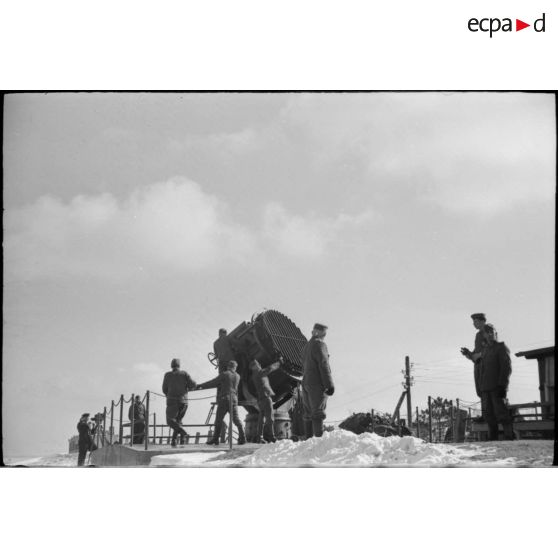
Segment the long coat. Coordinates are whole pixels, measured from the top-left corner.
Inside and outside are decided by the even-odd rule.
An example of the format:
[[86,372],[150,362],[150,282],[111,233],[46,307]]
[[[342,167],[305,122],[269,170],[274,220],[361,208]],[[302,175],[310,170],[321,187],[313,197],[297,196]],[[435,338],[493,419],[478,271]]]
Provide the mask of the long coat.
[[480,391],[485,392],[495,390],[500,387],[508,389],[510,375],[512,371],[510,353],[509,348],[502,342],[496,342],[492,345],[488,345],[484,348],[480,365]]
[[312,337],[305,346],[303,354],[303,372],[302,387],[319,387],[323,390],[329,389],[334,387],[331,371],[329,364],[329,356],[327,346],[321,338]]

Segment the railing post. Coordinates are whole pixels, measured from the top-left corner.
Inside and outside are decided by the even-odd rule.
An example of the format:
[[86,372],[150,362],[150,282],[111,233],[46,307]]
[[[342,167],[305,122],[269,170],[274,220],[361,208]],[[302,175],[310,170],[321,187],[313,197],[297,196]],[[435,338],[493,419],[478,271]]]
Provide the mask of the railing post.
[[432,443],[432,400],[431,396],[428,396],[428,408],[429,420],[428,418],[429,426],[429,442]]
[[134,436],[134,422],[135,414],[133,408],[135,395],[132,392],[131,398],[132,412],[131,416],[130,429],[130,446],[133,446]]
[[121,394],[120,399],[120,412],[119,433],[119,442],[121,446],[123,442],[123,412],[124,398],[123,394]]
[[104,447],[106,439],[106,421],[107,409],[105,405],[103,413],[103,420],[102,439],[102,447]]
[[113,443],[113,426],[114,404],[114,400],[112,400],[111,403],[111,411],[110,430],[110,434],[109,432],[110,438],[110,445],[114,444]]
[[416,409],[416,413],[417,429],[417,438],[420,438],[420,431],[419,414],[419,409],[417,405]]
[[233,396],[231,392],[229,395],[229,449],[233,450],[232,449],[233,442],[232,433],[232,424],[233,402]]
[[451,437],[451,441],[454,442],[455,440],[455,434],[454,415],[454,411],[453,400],[450,400],[450,417]]
[[144,436],[145,444],[145,450],[149,449],[148,448],[149,438],[149,410],[150,396],[150,392],[151,391],[147,390],[146,395],[146,417],[145,432]]

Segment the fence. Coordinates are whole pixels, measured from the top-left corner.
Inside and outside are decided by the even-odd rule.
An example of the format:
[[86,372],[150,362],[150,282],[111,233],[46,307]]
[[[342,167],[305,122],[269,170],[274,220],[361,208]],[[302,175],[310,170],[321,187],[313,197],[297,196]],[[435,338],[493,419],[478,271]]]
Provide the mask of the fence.
[[[173,430],[166,422],[166,415],[161,412],[159,416],[165,417],[164,421],[158,422],[157,413],[150,410],[150,406],[159,398],[166,402],[166,397],[162,394],[148,390],[140,401],[145,407],[145,421],[136,421],[134,412],[129,411],[130,417],[126,421],[124,417],[124,406],[128,404],[132,407],[136,397],[133,392],[128,400],[122,393],[117,401],[112,400],[109,409],[105,406],[102,413],[97,413],[94,418],[95,425],[94,440],[98,449],[112,444],[131,445],[142,445],[146,451],[150,444],[155,446],[168,445],[172,443],[173,437]],[[204,397],[189,397],[188,402],[212,400],[205,422],[185,424],[179,423],[186,433],[180,441],[181,445],[197,444],[214,436],[214,424],[212,420],[216,410],[217,404],[215,395]],[[228,441],[229,448],[232,449],[233,440],[238,439],[238,433],[233,429],[232,418],[232,394],[229,398],[229,416],[228,425],[223,421],[220,438],[221,442]],[[190,434],[187,429],[200,429]]]

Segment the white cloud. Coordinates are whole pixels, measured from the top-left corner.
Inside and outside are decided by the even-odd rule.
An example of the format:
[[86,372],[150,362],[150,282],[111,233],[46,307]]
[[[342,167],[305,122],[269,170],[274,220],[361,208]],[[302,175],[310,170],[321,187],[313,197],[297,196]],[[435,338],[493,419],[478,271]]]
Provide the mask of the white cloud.
[[555,190],[555,127],[552,96],[516,94],[437,94],[402,94],[372,94],[300,95],[292,98],[281,115],[284,126],[316,145],[312,154],[314,166],[324,168],[347,161],[358,161],[364,181],[372,182],[386,198],[391,198],[394,191],[401,191],[452,212],[482,215],[489,215],[508,210],[530,201],[552,201]]
[[325,218],[314,215],[301,216],[289,214],[284,207],[276,203],[271,203],[266,206],[263,219],[264,225],[264,237],[274,245],[279,252],[296,257],[320,258],[326,254],[328,248],[336,241],[337,237],[355,227],[359,227],[373,220],[373,215],[370,211],[355,215],[341,214],[334,218]]
[[243,263],[265,251],[273,250],[291,256],[323,256],[339,234],[366,223],[370,216],[365,213],[356,216],[342,215],[332,218],[289,214],[280,204],[270,204],[262,209],[262,221],[249,227],[234,221],[227,206],[216,197],[204,191],[199,185],[184,178],[177,178],[134,190],[125,200],[120,201],[108,193],[97,196],[79,196],[66,203],[47,195],[25,207],[6,211],[5,258],[7,275],[25,279],[44,277],[61,278],[71,276],[84,276],[118,280],[139,273],[182,273],[217,267],[226,262]]

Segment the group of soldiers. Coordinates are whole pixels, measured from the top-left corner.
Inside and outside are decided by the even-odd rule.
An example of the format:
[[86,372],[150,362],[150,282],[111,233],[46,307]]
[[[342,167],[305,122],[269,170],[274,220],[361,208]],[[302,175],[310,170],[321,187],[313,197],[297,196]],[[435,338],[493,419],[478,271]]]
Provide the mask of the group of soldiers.
[[472,351],[462,346],[461,353],[474,363],[474,379],[476,392],[481,400],[482,417],[487,423],[489,440],[498,440],[499,434],[499,423],[503,426],[504,440],[513,440],[514,436],[512,424],[512,416],[507,405],[507,395],[512,368],[509,349],[504,342],[498,341],[498,334],[495,326],[487,322],[485,313],[476,313],[471,315],[474,327],[478,330],[475,339],[474,349]]
[[[218,361],[218,376],[206,382],[197,384],[186,371],[180,369],[180,360],[176,358],[171,361],[171,370],[165,374],[162,388],[167,401],[166,414],[167,423],[173,431],[171,445],[183,444],[186,436],[181,422],[188,408],[188,391],[217,388],[217,403],[216,418],[212,435],[206,443],[210,445],[219,445],[225,417],[230,412],[232,420],[238,431],[238,445],[246,444],[245,430],[238,414],[238,389],[240,377],[237,371],[238,365],[227,337],[227,330],[222,328],[214,345],[214,352]],[[312,330],[312,335],[304,350],[303,359],[302,395],[306,438],[323,435],[327,398],[335,392],[332,378],[327,347],[324,341],[327,331],[327,326],[317,323]],[[252,359],[248,365],[256,391],[259,413],[255,443],[274,443],[276,439],[274,421],[273,399],[274,393],[268,377],[282,366],[282,358],[263,369],[258,360]]]
[[[206,444],[219,445],[226,413],[231,413],[232,420],[238,431],[238,445],[246,444],[246,436],[238,411],[238,391],[240,376],[237,371],[238,366],[225,329],[220,329],[218,338],[214,344],[214,352],[218,360],[218,376],[198,385],[185,370],[181,370],[179,358],[171,360],[171,370],[165,374],[162,387],[166,400],[166,422],[173,432],[171,443],[173,447],[184,443],[187,435],[182,422],[188,408],[188,392],[194,390],[217,388],[217,410],[213,433]],[[499,424],[503,425],[504,439],[514,439],[511,415],[507,406],[507,395],[511,372],[510,351],[504,342],[499,342],[495,326],[487,322],[485,314],[476,313],[471,315],[474,327],[478,330],[475,338],[474,349],[461,348],[461,353],[474,363],[474,378],[476,391],[481,400],[482,415],[488,426],[488,440],[497,440]],[[301,387],[305,439],[323,436],[327,399],[333,395],[335,389],[329,363],[329,353],[324,340],[327,333],[327,326],[316,322],[302,355],[303,371]],[[255,442],[260,443],[272,443],[276,441],[274,426],[273,391],[268,377],[283,365],[282,358],[265,368],[255,359],[248,364],[256,390],[259,413]],[[79,434],[78,465],[83,465],[87,451],[95,449],[94,439],[95,425],[90,422],[88,413],[84,413],[77,426]],[[140,396],[136,396],[129,409],[129,418],[133,423],[133,443],[143,443],[145,435],[145,409]]]

